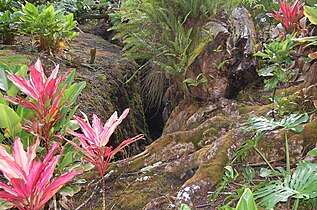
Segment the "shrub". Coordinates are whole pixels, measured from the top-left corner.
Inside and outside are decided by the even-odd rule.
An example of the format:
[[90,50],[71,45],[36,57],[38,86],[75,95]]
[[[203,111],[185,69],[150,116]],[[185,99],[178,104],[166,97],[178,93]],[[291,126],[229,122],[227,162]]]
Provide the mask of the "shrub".
[[[24,73],[23,75],[24,68],[16,72],[10,72],[8,75],[2,75],[0,84],[0,88],[4,89],[8,95],[4,97],[14,104],[19,104],[17,112],[23,120],[23,128],[30,133],[39,137],[44,141],[44,145],[47,151],[49,150],[51,140],[54,134],[63,132],[70,119],[78,107],[79,106],[72,107],[77,97],[85,86],[85,82],[73,83],[74,76],[75,72],[70,69],[65,75],[57,76],[59,66],[56,66],[51,75],[47,79],[44,75],[44,71],[39,59],[35,65],[29,68],[30,72],[26,80]],[[15,94],[19,91],[14,91],[17,87],[28,97],[24,97]],[[8,80],[14,84],[10,85]],[[5,76],[9,79],[3,77]]]
[[39,50],[56,49],[58,42],[64,39],[69,40],[73,40],[76,36],[76,32],[73,31],[76,25],[76,21],[74,21],[73,14],[64,15],[64,11],[56,9],[52,5],[40,6],[36,7],[36,6],[32,4],[27,2],[23,9],[22,8],[23,16],[21,17],[23,29],[23,32],[28,35],[31,35],[38,38],[39,42]]
[[278,11],[277,12],[274,8],[273,11],[275,13],[268,13],[267,16],[272,17],[283,25],[284,29],[287,34],[291,34],[295,32],[299,29],[300,22],[299,22],[302,17],[304,16],[302,8],[304,4],[305,3],[300,4],[298,0],[297,0],[291,5],[280,0],[280,10]]
[[0,0],[0,12],[5,12],[3,11],[10,10],[12,12],[14,9],[15,8],[21,7],[22,2],[18,0]]
[[14,36],[18,33],[18,22],[21,15],[21,13],[19,12],[11,12],[8,10],[4,11],[6,12],[0,12],[0,32],[3,43],[4,44],[13,44],[14,40]]

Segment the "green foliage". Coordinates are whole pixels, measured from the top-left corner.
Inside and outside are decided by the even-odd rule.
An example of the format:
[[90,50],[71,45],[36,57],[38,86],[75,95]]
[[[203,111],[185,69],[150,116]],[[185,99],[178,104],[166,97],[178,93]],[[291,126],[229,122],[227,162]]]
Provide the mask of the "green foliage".
[[[309,20],[312,24],[317,25],[317,8],[312,7],[308,6],[304,6],[304,13],[305,15]],[[303,37],[295,39],[292,39],[295,41],[301,43],[307,43],[305,47],[307,47],[313,45],[317,46],[317,36],[312,36],[308,37]],[[307,56],[311,59],[317,59],[317,50],[316,52],[311,53]]]
[[218,210],[256,210],[258,209],[256,204],[255,201],[252,191],[248,188],[245,188],[241,196],[240,195],[239,200],[236,206],[236,208],[233,208],[228,205],[222,207],[218,207]]
[[270,43],[266,44],[267,43],[263,44],[264,48],[264,52],[258,52],[254,55],[261,57],[264,62],[266,66],[258,71],[259,76],[262,76],[270,79],[265,79],[265,90],[270,90],[275,89],[280,82],[284,82],[284,83],[288,82],[288,77],[292,72],[288,69],[292,62],[292,60],[289,56],[296,52],[293,49],[297,44],[293,42],[292,37],[288,34],[284,41],[280,41],[275,39]]
[[[277,203],[282,202],[286,202],[289,198],[300,199],[309,199],[316,198],[317,194],[317,164],[311,163],[301,163],[292,174],[287,174],[283,181],[278,180],[274,180],[269,183],[268,186],[262,188],[255,193],[256,200],[261,198],[259,205],[263,206],[267,209],[274,208]],[[294,209],[297,209],[296,204],[297,200],[294,205]]]
[[309,20],[312,24],[317,25],[317,8],[312,7],[308,6],[304,6],[304,14]]
[[[298,109],[295,108],[298,108],[296,102],[292,100],[291,96],[284,96],[285,94],[283,93],[279,96],[273,95],[275,96],[269,99],[274,103],[274,104],[276,108],[273,110],[271,111],[274,112],[274,116],[278,116],[282,117],[288,114],[290,114],[294,111]],[[267,113],[270,114],[270,113],[271,112]]]
[[59,1],[58,4],[55,5],[58,6],[57,9],[63,9],[67,15],[68,14],[72,13],[76,16],[74,17],[78,17],[78,16],[88,12],[90,9],[88,2],[84,0],[62,0],[64,1]]
[[258,209],[255,202],[252,191],[248,188],[246,188],[243,193],[236,207],[236,210],[256,210]]
[[25,65],[16,65],[15,67],[11,68],[5,64],[0,64],[0,89],[4,91],[5,91],[8,96],[13,96],[17,94],[19,90],[11,81],[7,79],[7,77],[8,73],[12,73],[18,76],[22,75],[25,76],[26,76],[28,71],[28,67]]
[[[174,82],[178,83],[179,87],[183,87],[183,92],[188,95],[187,86],[188,82],[182,83],[186,78],[186,73],[189,67],[198,55],[202,52],[209,41],[209,37],[203,33],[203,26],[214,17],[217,12],[226,11],[230,11],[233,7],[241,4],[242,0],[221,1],[219,0],[166,0],[159,1],[153,0],[128,0],[123,2],[120,11],[110,15],[113,25],[111,29],[117,32],[115,39],[123,39],[125,54],[127,57],[144,61],[144,60],[159,66],[160,70],[167,73],[167,77],[172,77]],[[208,35],[212,34],[214,38],[218,32],[212,31],[207,31]]]
[[189,206],[186,204],[181,204],[180,209],[181,210],[191,210]]
[[4,44],[12,44],[14,40],[14,36],[18,33],[18,22],[21,15],[21,13],[19,12],[12,12],[8,10],[7,10],[3,12],[0,12],[0,32]]
[[195,86],[195,87],[199,85],[200,84],[202,84],[206,89],[207,87],[207,80],[205,76],[201,73],[195,78],[197,79],[194,79],[188,78],[183,81],[183,83],[187,83],[189,87],[190,86]]
[[246,132],[255,131],[258,133],[261,133],[274,130],[276,129],[289,130],[296,132],[301,132],[304,128],[299,125],[305,122],[309,119],[309,117],[307,113],[303,114],[292,114],[283,118],[279,120],[274,120],[273,118],[269,118],[261,116],[250,115],[245,125],[248,125],[245,129]]
[[4,137],[8,138],[12,138],[16,136],[22,130],[21,125],[21,120],[14,110],[7,105],[3,104],[0,104],[0,117],[1,115],[0,122],[0,128],[4,129]]
[[217,185],[216,189],[210,197],[210,199],[214,200],[217,199],[217,198],[219,194],[229,183],[233,182],[238,178],[239,174],[236,169],[235,169],[231,166],[227,166],[223,168],[225,169],[225,171],[223,177],[222,176],[222,181]]
[[242,144],[236,151],[233,155],[232,158],[232,162],[233,162],[237,159],[246,159],[247,155],[248,155],[250,150],[253,149],[257,148],[257,146],[260,140],[262,139],[263,135],[262,133],[258,133],[258,134],[253,137],[253,138],[245,140]]
[[0,12],[4,12],[8,10],[11,12],[14,11],[15,8],[17,8],[21,7],[22,2],[18,0],[0,0]]
[[44,50],[53,49],[57,47],[58,42],[64,39],[71,40],[76,37],[76,32],[73,31],[76,25],[73,14],[65,15],[63,10],[56,10],[52,5],[42,6],[37,7],[30,3],[26,3],[22,10],[23,14],[21,18],[23,28],[23,32],[28,35],[32,35],[38,37],[40,46],[39,49]]

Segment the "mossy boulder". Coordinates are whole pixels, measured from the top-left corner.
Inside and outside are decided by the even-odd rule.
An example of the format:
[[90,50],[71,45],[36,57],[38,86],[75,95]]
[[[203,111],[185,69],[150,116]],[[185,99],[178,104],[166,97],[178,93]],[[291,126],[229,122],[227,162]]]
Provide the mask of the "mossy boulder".
[[[182,129],[176,131],[170,130],[170,133],[166,133],[150,145],[146,147],[145,151],[134,157],[113,163],[109,168],[108,172],[109,176],[106,181],[107,185],[107,209],[120,209],[124,210],[137,209],[173,209],[177,208],[179,201],[184,202],[187,200],[182,200],[182,194],[183,190],[194,189],[193,193],[188,191],[192,208],[200,202],[201,195],[205,195],[209,188],[218,182],[221,177],[224,167],[232,154],[233,149],[231,147],[237,143],[242,142],[235,137],[241,132],[234,128],[236,125],[236,112],[227,112],[223,110],[235,110],[235,103],[225,99],[221,100],[211,108],[211,104],[183,104],[173,112],[174,119],[170,119],[170,123],[175,123],[177,119],[182,118],[185,123],[180,122]],[[96,203],[96,209],[101,203],[100,198]],[[88,199],[91,193],[81,199]]]

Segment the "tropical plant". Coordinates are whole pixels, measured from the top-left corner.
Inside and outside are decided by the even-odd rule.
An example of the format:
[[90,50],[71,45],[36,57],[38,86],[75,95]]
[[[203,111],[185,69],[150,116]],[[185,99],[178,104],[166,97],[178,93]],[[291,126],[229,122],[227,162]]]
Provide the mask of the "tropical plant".
[[205,76],[201,73],[195,78],[197,79],[194,79],[188,78],[183,81],[183,83],[187,83],[189,87],[190,86],[195,86],[195,87],[199,85],[200,84],[202,84],[206,90],[207,88],[208,82]]
[[309,6],[304,6],[304,14],[309,20],[312,24],[317,25],[317,8]]
[[81,15],[89,12],[90,8],[88,3],[92,1],[82,0],[62,0],[64,1],[60,1],[56,4],[54,4],[58,7],[55,9],[63,9],[67,15],[68,14],[73,13],[76,19],[79,15]]
[[23,15],[20,19],[22,20],[23,31],[25,34],[34,36],[38,37],[39,43],[39,50],[57,49],[58,42],[64,39],[71,40],[75,38],[77,34],[72,30],[76,27],[76,22],[72,13],[67,15],[65,15],[63,10],[55,10],[54,6],[50,5],[36,7],[36,6],[28,2],[22,9]]
[[[272,131],[276,129],[280,129],[286,131],[290,130],[298,133],[302,131],[303,131],[304,127],[300,126],[303,123],[307,122],[309,118],[308,114],[306,113],[304,114],[292,114],[288,116],[286,116],[280,120],[275,120],[272,118],[268,118],[260,116],[260,117],[251,115],[246,123],[246,125],[251,125],[247,127],[246,127],[245,131],[247,132],[252,131],[256,131],[257,133],[258,134],[269,131]],[[286,164],[287,172],[290,173],[290,162],[287,132],[285,132],[285,150]],[[271,167],[270,168],[274,170],[270,164],[267,164]],[[265,162],[268,163],[268,161]]]
[[181,210],[191,210],[189,206],[186,204],[181,204],[180,209]]
[[[8,102],[2,94],[0,94],[1,117],[3,116],[0,121],[0,128],[2,129],[0,135],[0,141],[2,144],[6,140],[11,139],[5,143],[12,143],[14,138],[20,134],[22,130],[21,123],[23,117],[21,113],[17,113],[14,109],[10,107]],[[0,89],[6,92],[7,96],[15,96],[19,90],[11,81],[7,79],[7,74],[10,73],[18,75],[22,75],[27,76],[28,67],[24,65],[18,65],[11,69],[4,64],[0,64]]]
[[283,41],[278,40],[274,39],[271,43],[264,43],[264,51],[255,53],[255,56],[260,56],[267,66],[263,68],[258,71],[259,76],[270,78],[265,80],[265,90],[270,90],[275,89],[280,82],[288,83],[288,77],[291,73],[290,69],[288,69],[292,62],[292,60],[289,56],[296,52],[293,49],[297,44],[293,42],[291,35],[287,35],[285,40]]
[[1,143],[7,138],[9,138],[13,136],[17,136],[17,134],[21,132],[21,118],[17,115],[15,111],[7,105],[3,104],[0,104],[0,115],[2,116],[0,120],[0,129],[2,129],[2,131],[0,134],[0,143]]
[[285,29],[286,34],[291,34],[295,32],[299,29],[299,20],[304,16],[302,8],[303,7],[305,3],[299,3],[299,0],[295,0],[293,4],[289,6],[289,3],[284,2],[281,0],[279,1],[280,5],[280,10],[276,11],[274,8],[272,9],[274,13],[267,13],[267,16],[272,17],[281,23]]
[[266,186],[258,190],[255,194],[255,199],[261,199],[258,205],[265,206],[267,210],[274,208],[277,203],[282,202],[287,202],[290,198],[295,199],[293,206],[293,209],[296,210],[298,209],[300,199],[306,199],[304,200],[312,199],[317,197],[317,164],[307,162],[305,163],[300,163],[296,170],[290,174],[286,175],[283,181],[277,180],[272,181]]
[[213,200],[217,199],[217,196],[218,198],[220,192],[230,183],[235,181],[238,178],[239,174],[236,169],[235,169],[231,166],[225,166],[224,169],[225,170],[221,182],[219,182],[217,186],[215,191],[211,194],[210,199]]
[[15,8],[17,8],[21,7],[22,2],[18,0],[0,0],[0,12],[4,12],[8,10],[11,12],[13,12]]
[[[308,6],[304,6],[304,14],[309,20],[312,24],[317,25],[317,8],[312,7]],[[303,37],[295,39],[292,39],[296,42],[305,43],[309,43],[304,47],[307,47],[313,45],[317,46],[317,36],[312,36],[308,37]],[[316,52],[311,53],[307,56],[311,59],[317,59],[317,50]]]
[[21,210],[40,210],[65,184],[73,179],[77,175],[82,173],[82,171],[75,171],[69,172],[58,177],[51,181],[55,167],[59,159],[60,155],[53,156],[53,153],[59,148],[59,143],[55,143],[44,159],[43,162],[35,160],[36,156],[36,149],[39,145],[39,139],[36,140],[34,144],[30,145],[26,151],[24,151],[23,146],[19,138],[16,138],[12,147],[13,153],[12,155],[7,153],[4,147],[0,146],[0,169],[8,180],[8,183],[0,182],[0,187],[2,190],[0,193],[0,197],[12,203],[17,208]]
[[[77,97],[81,91],[85,86],[85,82],[71,84],[73,81],[74,73],[71,68],[67,73],[62,76],[57,77],[59,66],[58,64],[46,80],[40,59],[38,60],[35,65],[30,67],[29,79],[27,79],[22,75],[18,75],[11,73],[7,76],[10,81],[19,88],[29,98],[25,98],[18,95],[14,96],[5,96],[5,98],[14,104],[18,104],[33,112],[29,113],[24,110],[20,110],[25,123],[22,127],[27,131],[39,137],[44,141],[44,146],[48,152],[50,145],[50,141],[55,133],[59,131],[69,122],[77,107],[71,108]],[[23,116],[25,113],[29,116]]]
[[77,133],[73,131],[69,130],[67,132],[72,135],[78,138],[79,142],[80,140],[81,147],[75,143],[71,141],[69,141],[75,148],[82,152],[86,160],[94,165],[97,169],[101,177],[102,183],[103,200],[103,204],[102,209],[105,210],[105,185],[104,176],[110,162],[114,155],[128,145],[138,140],[143,138],[143,135],[138,135],[132,138],[123,141],[119,146],[114,149],[113,150],[111,146],[107,146],[111,136],[117,127],[127,115],[130,109],[126,109],[118,119],[117,112],[113,113],[111,117],[107,121],[103,126],[99,118],[93,114],[92,125],[90,124],[87,116],[83,112],[84,119],[77,116],[74,117],[82,129],[83,133]]
[[236,210],[246,210],[244,209],[252,210],[256,210],[258,209],[254,199],[252,191],[248,188],[246,188],[243,193],[235,209]]
[[[209,41],[209,37],[200,35],[202,34],[204,24],[214,17],[216,13],[222,10],[229,11],[234,7],[241,4],[242,0],[221,1],[219,0],[165,0],[161,1],[149,0],[128,0],[123,2],[120,11],[109,16],[113,19],[114,26],[110,29],[118,32],[114,38],[123,39],[124,45],[125,55],[131,58],[139,60],[147,64],[143,66],[145,67],[154,65],[158,66],[163,73],[167,73],[166,77],[171,78],[171,82],[177,85],[186,96],[190,96],[187,86],[187,82],[182,83],[186,78],[186,73],[189,67],[198,55],[202,52]],[[216,37],[218,31],[213,31],[209,33]],[[153,91],[153,96],[157,97],[158,91]],[[154,90],[159,89],[149,87],[148,90]],[[149,76],[153,74],[148,72]],[[156,82],[152,84],[160,84]]]
[[265,117],[261,116],[250,115],[250,116],[245,124],[247,126],[245,129],[246,132],[255,131],[258,133],[261,133],[276,130],[276,129],[289,130],[296,132],[300,132],[303,131],[304,127],[300,126],[301,124],[305,122],[309,119],[308,114],[304,113],[306,114],[292,114],[283,118],[279,120],[275,120],[272,118]]
[[256,204],[255,201],[252,191],[248,188],[245,188],[236,206],[236,208],[233,208],[228,205],[221,207],[217,208],[220,210],[256,210],[258,209]]
[[7,10],[3,12],[0,12],[0,32],[3,43],[4,44],[13,44],[14,40],[14,36],[18,33],[18,22],[21,15],[21,13],[19,12],[12,12],[8,10]]

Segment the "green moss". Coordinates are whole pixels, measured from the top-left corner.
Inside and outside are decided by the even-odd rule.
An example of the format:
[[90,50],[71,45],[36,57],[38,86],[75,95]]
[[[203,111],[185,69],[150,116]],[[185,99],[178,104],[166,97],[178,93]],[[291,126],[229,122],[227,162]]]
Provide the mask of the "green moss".
[[250,106],[243,104],[238,104],[237,110],[238,109],[240,115],[249,114],[253,114],[258,116],[262,116],[267,114],[272,108],[272,104],[270,104],[259,106]]
[[30,61],[30,57],[26,55],[17,54],[16,55],[14,51],[10,50],[0,50],[0,63],[3,63],[7,65],[11,68],[12,68],[19,64],[28,65],[29,65]]
[[[202,162],[194,176],[190,179],[186,181],[186,184],[196,183],[197,182],[204,179],[209,178],[213,181],[213,184],[218,183],[216,182],[220,181],[223,170],[226,164],[229,160],[228,156],[227,151],[232,144],[233,142],[233,138],[234,134],[233,131],[231,131],[227,133],[227,135],[216,145],[210,145],[205,147],[201,149],[197,152],[197,159],[201,160]],[[216,154],[212,154],[212,155],[211,159],[207,158],[208,154],[213,148],[215,146],[217,147]]]
[[313,120],[315,121],[310,122],[306,124],[305,123],[305,128],[302,133],[301,133],[297,135],[301,135],[301,138],[304,139],[305,143],[305,145],[313,145],[315,146],[317,139],[317,120]]

